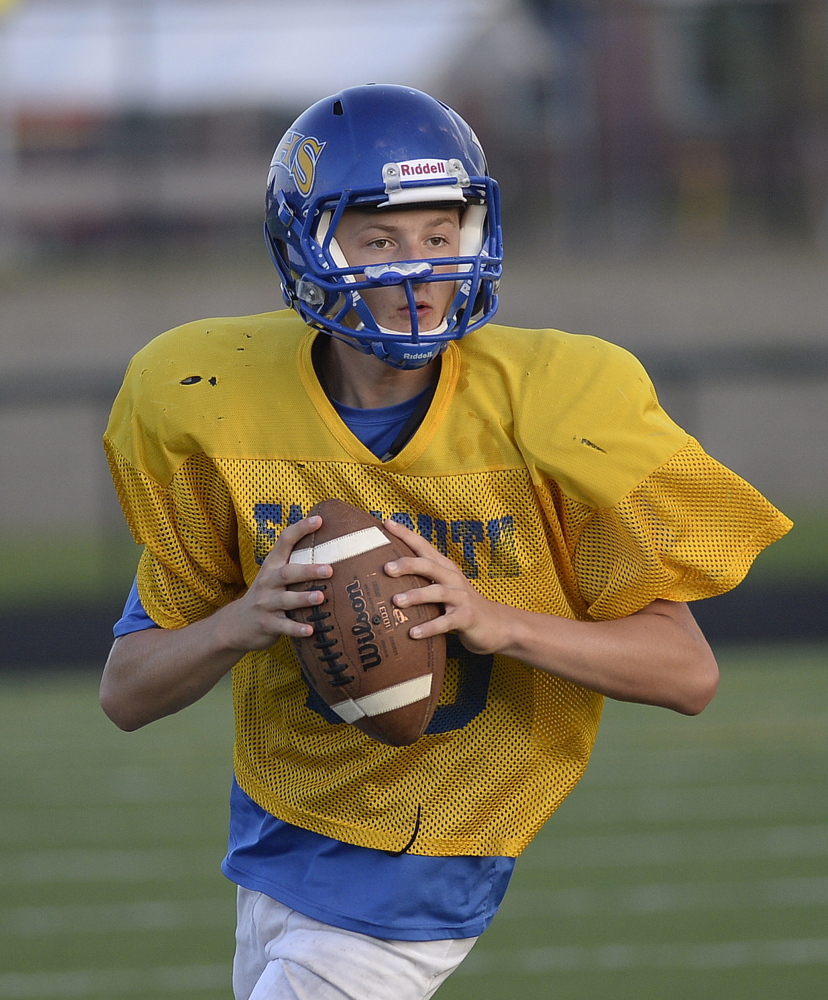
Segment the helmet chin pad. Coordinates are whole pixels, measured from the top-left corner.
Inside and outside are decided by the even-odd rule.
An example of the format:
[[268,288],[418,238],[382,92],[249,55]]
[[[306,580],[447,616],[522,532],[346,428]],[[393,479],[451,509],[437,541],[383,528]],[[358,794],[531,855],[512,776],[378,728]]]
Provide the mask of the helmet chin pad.
[[423,368],[442,353],[447,348],[447,342],[436,342],[416,344],[404,341],[396,343],[387,341],[379,342],[374,341],[370,344],[372,355],[395,369],[410,370]]
[[442,354],[448,346],[448,341],[433,340],[429,342],[414,343],[406,339],[400,339],[407,335],[384,330],[398,339],[379,341],[375,340],[357,339],[354,331],[348,335],[318,327],[320,331],[336,339],[362,354],[374,357],[393,368],[404,370],[420,369]]

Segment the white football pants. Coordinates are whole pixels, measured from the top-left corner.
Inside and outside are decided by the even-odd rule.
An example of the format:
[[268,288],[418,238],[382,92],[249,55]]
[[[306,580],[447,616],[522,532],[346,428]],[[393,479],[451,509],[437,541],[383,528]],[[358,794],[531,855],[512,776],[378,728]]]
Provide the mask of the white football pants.
[[233,987],[236,1000],[428,1000],[468,954],[477,938],[424,941],[396,941],[380,939],[334,927],[305,916],[263,894],[238,887],[237,946],[233,969]]

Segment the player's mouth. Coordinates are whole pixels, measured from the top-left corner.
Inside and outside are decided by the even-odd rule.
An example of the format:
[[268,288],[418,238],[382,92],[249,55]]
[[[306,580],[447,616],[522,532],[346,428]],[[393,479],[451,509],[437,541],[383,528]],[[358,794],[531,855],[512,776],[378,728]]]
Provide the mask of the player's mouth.
[[[428,302],[419,300],[415,302],[419,329],[428,329],[427,323],[435,316],[435,310],[432,304]],[[406,304],[397,311],[401,321],[410,325],[411,318],[408,305]]]

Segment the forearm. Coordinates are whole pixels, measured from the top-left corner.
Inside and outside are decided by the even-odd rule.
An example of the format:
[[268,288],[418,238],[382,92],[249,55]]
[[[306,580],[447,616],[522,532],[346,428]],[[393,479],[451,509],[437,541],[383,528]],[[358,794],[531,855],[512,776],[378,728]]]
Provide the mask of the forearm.
[[488,600],[473,588],[458,566],[415,533],[391,520],[385,522],[387,529],[408,543],[416,555],[387,563],[384,570],[392,577],[412,573],[434,582],[394,596],[395,605],[402,608],[415,604],[437,604],[443,607],[443,615],[410,630],[414,639],[454,631],[470,653],[503,654],[618,700],[632,701],[666,707],[685,714],[698,714],[712,698],[718,684],[718,669],[715,658],[686,604],[658,599],[630,616],[615,620],[594,622],[577,621],[555,615],[530,612]]
[[552,673],[615,699],[665,707],[689,715],[698,714],[714,696],[718,681],[718,669],[714,655],[686,605],[660,600],[631,616],[611,621],[587,622],[531,613],[498,606],[498,614],[503,617],[502,645],[499,651],[546,672]]
[[181,629],[172,630],[152,628],[126,635],[116,640],[110,652],[103,674],[100,690],[100,701],[105,712],[116,725],[125,730],[132,731],[158,719],[176,712],[200,699],[238,662],[244,651],[227,644],[222,627],[223,609],[210,617]]

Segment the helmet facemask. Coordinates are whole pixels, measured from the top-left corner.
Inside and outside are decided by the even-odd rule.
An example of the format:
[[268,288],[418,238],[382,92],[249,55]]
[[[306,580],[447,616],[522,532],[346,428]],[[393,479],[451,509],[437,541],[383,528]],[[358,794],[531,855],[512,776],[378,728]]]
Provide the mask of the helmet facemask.
[[[343,92],[343,106],[352,108],[354,100],[395,104],[404,109],[412,100],[425,121],[435,119],[432,144],[424,139],[398,114],[389,120],[405,138],[398,140],[399,160],[378,163],[368,172],[364,150],[353,158],[375,184],[326,190],[317,182],[318,194],[299,200],[289,187],[282,189],[285,155],[277,150],[270,178],[266,238],[272,257],[280,273],[286,301],[308,324],[398,368],[421,368],[445,349],[448,343],[483,325],[495,313],[502,258],[497,184],[485,172],[485,161],[471,130],[454,113],[429,97],[401,87],[365,87]],[[396,261],[373,265],[351,265],[335,237],[338,226],[348,208],[395,209],[438,207],[456,205],[461,211],[458,254]],[[380,324],[362,293],[394,285],[403,286],[408,307],[410,330],[402,332]],[[420,330],[415,290],[420,284],[451,281],[455,288],[447,309],[436,329]],[[319,158],[319,182],[327,145],[322,127],[330,122],[321,107],[322,123],[315,123],[313,146]],[[447,122],[461,137],[449,134],[449,139],[466,157],[468,170],[460,156],[446,157],[442,149],[424,156],[435,142],[446,144]],[[302,116],[288,135],[293,138],[304,124]],[[414,148],[412,134],[425,148]],[[351,146],[359,145],[348,135]]]

